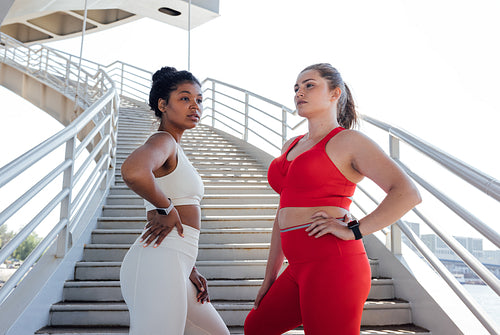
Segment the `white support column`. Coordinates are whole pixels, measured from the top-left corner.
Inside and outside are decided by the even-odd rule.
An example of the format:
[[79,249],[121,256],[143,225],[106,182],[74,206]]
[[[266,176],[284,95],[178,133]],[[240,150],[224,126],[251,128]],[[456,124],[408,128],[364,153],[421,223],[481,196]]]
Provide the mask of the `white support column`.
[[57,246],[56,257],[60,258],[64,257],[71,243],[69,233],[69,228],[68,226],[70,221],[73,181],[74,159],[75,146],[76,138],[74,137],[67,141],[66,144],[65,158],[66,160],[70,159],[72,162],[70,166],[64,171],[63,178],[63,189],[70,189],[68,194],[61,203],[60,212],[60,220],[67,219],[68,224],[66,226],[59,234],[57,240]]
[[[402,255],[402,250],[401,231],[399,227],[395,224],[391,225],[390,240],[390,249],[394,255]],[[399,160],[400,156],[399,139],[392,135],[389,130],[389,141],[390,157],[395,160]]]
[[249,108],[249,96],[248,92],[245,92],[245,111],[244,130],[244,135],[243,137],[244,141],[248,141],[248,126]]

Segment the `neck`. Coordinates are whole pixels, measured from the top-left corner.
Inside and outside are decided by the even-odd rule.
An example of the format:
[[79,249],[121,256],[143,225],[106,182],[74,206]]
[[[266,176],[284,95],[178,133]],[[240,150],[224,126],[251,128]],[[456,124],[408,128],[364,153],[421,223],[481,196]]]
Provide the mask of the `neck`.
[[181,138],[185,129],[180,129],[168,123],[166,124],[162,123],[158,129],[160,131],[164,131],[170,133],[174,138],[177,143],[180,143]]
[[333,129],[340,126],[335,118],[331,117],[327,118],[321,117],[316,118],[310,118],[308,121],[308,130],[307,139],[316,141],[322,138],[327,134]]

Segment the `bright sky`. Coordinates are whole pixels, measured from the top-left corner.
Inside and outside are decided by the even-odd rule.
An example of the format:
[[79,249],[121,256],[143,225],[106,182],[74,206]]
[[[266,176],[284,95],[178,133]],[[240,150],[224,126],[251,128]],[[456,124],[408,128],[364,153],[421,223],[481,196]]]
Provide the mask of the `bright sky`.
[[[191,70],[200,79],[212,77],[249,90],[293,108],[293,87],[297,75],[305,66],[319,62],[328,62],[338,68],[354,93],[360,112],[401,127],[421,138],[500,180],[500,158],[498,152],[500,141],[500,102],[498,98],[500,71],[500,2],[493,0],[466,1],[462,0],[419,1],[399,0],[358,0],[354,1],[242,0],[220,0],[220,17],[194,29],[191,35]],[[84,58],[106,64],[120,60],[151,71],[167,65],[183,69],[187,68],[187,32],[149,19],[142,19],[135,22],[85,37]],[[0,89],[2,111],[0,141],[17,138],[20,144],[14,148],[0,147],[0,165],[5,164],[4,158],[12,156],[11,152],[21,148],[17,155],[25,151],[24,143],[36,144],[48,136],[46,132],[60,130],[57,126],[44,126],[44,133],[38,130],[41,123],[35,113],[21,111],[20,102],[12,100]],[[80,38],[49,43],[53,47],[78,55],[80,50]],[[36,125],[27,134],[28,125]]]

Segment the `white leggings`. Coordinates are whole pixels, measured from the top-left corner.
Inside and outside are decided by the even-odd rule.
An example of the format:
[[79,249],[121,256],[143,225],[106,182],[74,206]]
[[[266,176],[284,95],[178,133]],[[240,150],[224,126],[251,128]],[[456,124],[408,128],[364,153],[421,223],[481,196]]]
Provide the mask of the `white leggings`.
[[123,261],[120,272],[121,290],[130,313],[130,335],[136,335],[228,335],[229,332],[222,319],[211,303],[200,304],[196,298],[197,290],[193,283],[188,279],[196,259],[198,250],[199,230],[183,224],[184,238],[180,237],[175,227],[158,247],[154,248],[154,242],[144,249],[139,237],[126,255]]

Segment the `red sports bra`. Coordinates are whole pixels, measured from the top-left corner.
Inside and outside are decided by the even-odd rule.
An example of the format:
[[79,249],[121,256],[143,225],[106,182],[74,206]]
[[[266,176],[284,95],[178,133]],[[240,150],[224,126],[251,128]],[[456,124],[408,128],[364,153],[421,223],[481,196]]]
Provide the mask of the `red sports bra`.
[[280,208],[291,207],[308,207],[331,206],[340,207],[348,210],[356,187],[356,184],[348,180],[338,169],[326,153],[325,148],[328,141],[334,136],[345,129],[341,127],[338,127],[333,130],[312,148],[302,153],[291,161],[286,160],[288,153],[304,135],[297,137],[291,144],[285,153],[273,160],[268,170],[268,182],[275,191],[280,194]]

